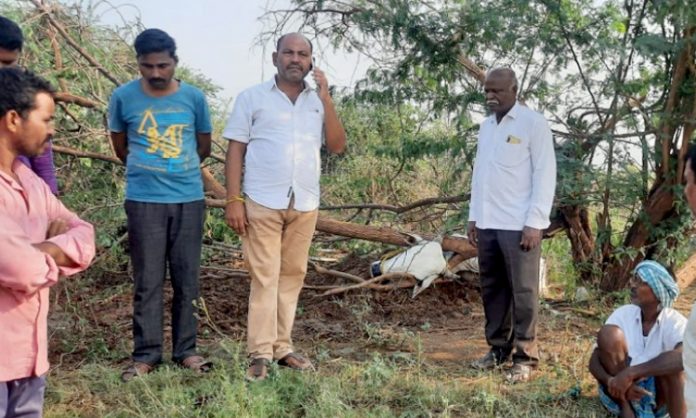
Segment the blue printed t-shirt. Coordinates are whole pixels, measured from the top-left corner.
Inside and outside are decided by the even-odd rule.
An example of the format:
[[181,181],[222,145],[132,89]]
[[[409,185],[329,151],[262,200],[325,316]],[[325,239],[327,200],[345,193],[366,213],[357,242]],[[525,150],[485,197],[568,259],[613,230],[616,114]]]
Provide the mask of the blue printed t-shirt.
[[109,106],[109,127],[112,132],[126,132],[128,148],[126,171],[126,199],[140,202],[163,203],[183,203],[204,199],[203,186],[200,171],[200,161],[197,151],[197,133],[211,133],[211,127],[209,110],[204,94],[198,89],[183,82],[179,82],[179,88],[175,93],[162,97],[152,97],[143,92],[139,78],[119,87],[113,92]]

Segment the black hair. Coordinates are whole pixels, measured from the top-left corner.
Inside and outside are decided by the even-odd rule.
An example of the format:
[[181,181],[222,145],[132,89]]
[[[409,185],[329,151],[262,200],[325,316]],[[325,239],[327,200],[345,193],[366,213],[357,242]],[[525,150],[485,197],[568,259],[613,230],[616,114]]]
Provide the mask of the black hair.
[[688,163],[690,168],[692,172],[696,175],[696,144],[691,144],[684,158],[685,163]]
[[24,40],[22,32],[18,25],[13,21],[3,16],[0,16],[0,48],[2,48],[10,51],[21,50],[23,46],[23,40]]
[[37,94],[41,93],[54,94],[54,89],[48,81],[27,70],[10,67],[0,69],[0,105],[0,117],[4,117],[9,111],[13,110],[17,112],[24,118],[35,107]]
[[276,52],[279,52],[282,41],[287,37],[291,35],[299,35],[303,37],[305,41],[309,44],[310,50],[310,52],[313,52],[313,45],[311,41],[305,36],[301,34],[297,33],[288,33],[283,35],[279,38],[278,39],[276,43]]
[[176,53],[176,43],[174,39],[165,32],[159,29],[146,29],[137,36],[134,42],[134,47],[136,51],[136,56],[139,57],[151,53],[168,52],[170,56],[176,60],[178,60]]

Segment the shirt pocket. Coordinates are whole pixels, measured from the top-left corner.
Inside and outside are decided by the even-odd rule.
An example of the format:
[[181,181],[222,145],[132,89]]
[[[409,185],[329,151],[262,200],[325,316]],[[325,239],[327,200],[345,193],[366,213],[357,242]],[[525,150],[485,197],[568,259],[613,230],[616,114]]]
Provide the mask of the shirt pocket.
[[516,167],[521,165],[527,163],[530,157],[529,148],[529,140],[527,137],[510,134],[506,137],[505,141],[499,143],[496,148],[494,159],[495,163],[504,167]]
[[274,137],[285,138],[292,136],[293,117],[292,112],[282,108],[274,108],[269,106],[265,106],[255,110],[252,116],[252,122],[250,128],[250,139],[256,139],[261,138],[266,139]]
[[318,109],[309,109],[301,113],[301,122],[302,130],[301,135],[301,140],[314,143],[318,141],[320,146],[323,133],[323,124],[324,120],[322,111]]

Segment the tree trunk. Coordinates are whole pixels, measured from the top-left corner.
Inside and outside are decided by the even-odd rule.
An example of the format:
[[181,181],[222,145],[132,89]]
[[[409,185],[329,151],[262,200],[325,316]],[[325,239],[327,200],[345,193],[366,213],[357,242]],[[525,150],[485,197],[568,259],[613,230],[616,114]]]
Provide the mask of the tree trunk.
[[566,234],[571,244],[571,254],[573,259],[573,263],[578,270],[582,281],[589,282],[593,280],[592,269],[580,267],[583,266],[591,266],[592,264],[595,247],[595,240],[589,222],[588,212],[587,209],[579,206],[567,206],[558,208],[566,225]]
[[607,291],[615,291],[624,288],[628,282],[630,274],[637,264],[645,258],[641,251],[645,246],[654,242],[657,238],[651,238],[651,230],[660,223],[677,216],[674,209],[675,197],[673,193],[674,186],[673,182],[663,182],[655,185],[646,202],[641,213],[631,227],[624,240],[623,247],[635,249],[638,254],[634,257],[610,255],[600,282],[600,289]]
[[[336,235],[373,241],[396,245],[407,246],[413,243],[412,239],[408,234],[391,229],[392,228],[379,227],[343,222],[320,216],[318,219],[316,229],[320,231]],[[215,179],[210,171],[204,168],[202,174],[205,190],[215,197],[216,201],[211,200],[207,202],[209,206],[216,207],[224,207],[224,201],[226,197],[226,192],[224,187]],[[477,256],[477,250],[465,239],[453,237],[444,237],[442,241],[442,248],[446,251],[452,251],[461,255],[466,259]],[[431,234],[417,234],[430,241],[436,237]]]
[[[408,234],[384,227],[377,227],[334,220],[326,217],[319,217],[316,228],[319,231],[330,233],[336,235],[373,241],[403,246],[407,246],[413,244],[413,240]],[[444,237],[442,240],[442,248],[446,251],[452,251],[462,255],[466,259],[477,256],[477,249],[472,246],[466,239],[453,237]],[[431,234],[425,234],[415,233],[428,241],[437,238]]]

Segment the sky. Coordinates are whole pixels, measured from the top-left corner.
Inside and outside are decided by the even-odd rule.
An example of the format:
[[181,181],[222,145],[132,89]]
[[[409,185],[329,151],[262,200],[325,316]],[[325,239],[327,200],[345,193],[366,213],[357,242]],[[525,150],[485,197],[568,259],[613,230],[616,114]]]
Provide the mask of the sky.
[[[289,0],[117,0],[101,1],[93,0],[95,11],[103,24],[123,26],[124,19],[130,22],[139,17],[145,27],[162,29],[167,32],[177,41],[179,61],[189,67],[199,70],[216,84],[222,87],[221,98],[231,99],[244,89],[258,83],[269,79],[275,72],[270,56],[276,45],[267,44],[265,52],[262,46],[256,45],[256,37],[265,29],[260,19],[267,7],[277,9],[289,7]],[[316,66],[326,72],[330,84],[341,87],[350,87],[364,75],[369,63],[366,58],[361,58],[355,54],[350,55],[316,50],[315,54],[317,61]],[[80,1],[72,0],[63,3],[74,3]]]

